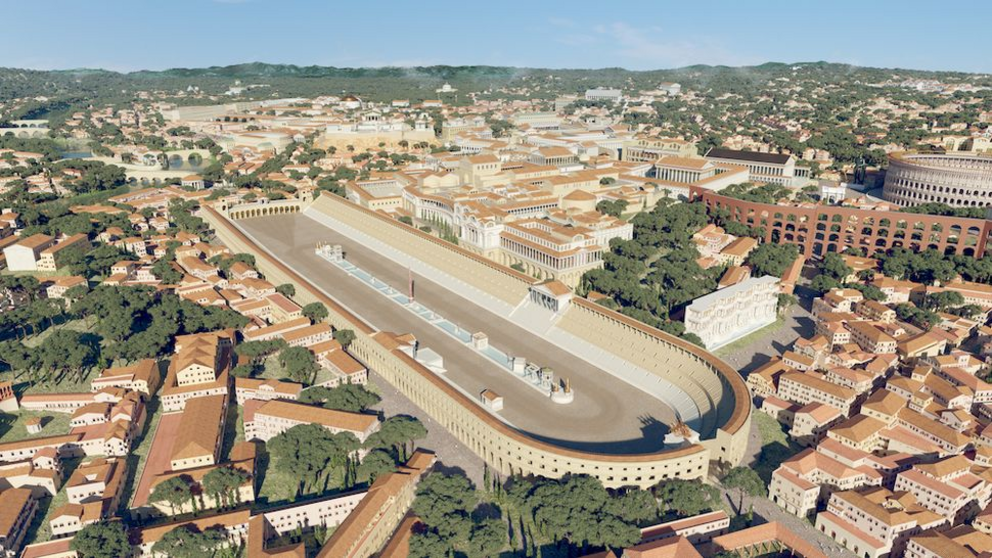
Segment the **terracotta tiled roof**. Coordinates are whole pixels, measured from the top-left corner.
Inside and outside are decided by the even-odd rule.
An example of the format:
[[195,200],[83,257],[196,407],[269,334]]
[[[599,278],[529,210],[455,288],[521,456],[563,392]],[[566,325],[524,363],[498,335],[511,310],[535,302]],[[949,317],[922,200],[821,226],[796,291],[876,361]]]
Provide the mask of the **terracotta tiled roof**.
[[219,433],[225,407],[226,395],[215,395],[203,397],[195,397],[188,400],[185,405],[181,422],[177,437],[174,443],[171,460],[179,460],[208,455],[213,455]]

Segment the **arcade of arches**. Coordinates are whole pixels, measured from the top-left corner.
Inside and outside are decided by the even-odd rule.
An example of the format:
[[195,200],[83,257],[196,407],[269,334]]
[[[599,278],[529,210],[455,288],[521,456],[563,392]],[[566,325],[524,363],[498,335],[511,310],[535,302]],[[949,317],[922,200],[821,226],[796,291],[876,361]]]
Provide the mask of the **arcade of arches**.
[[298,213],[301,209],[300,204],[295,201],[288,203],[280,203],[276,202],[270,203],[261,203],[237,206],[230,208],[227,212],[229,218],[236,220],[266,216],[293,213]]
[[733,221],[764,230],[764,242],[796,244],[804,256],[819,256],[829,252],[841,252],[848,248],[862,248],[869,254],[900,247],[916,251],[931,249],[947,254],[957,254],[972,257],[982,257],[987,249],[992,231],[992,222],[980,219],[967,219],[890,211],[865,210],[853,208],[828,206],[814,207],[794,207],[748,202],[710,192],[704,192],[701,197],[709,210],[725,210]]

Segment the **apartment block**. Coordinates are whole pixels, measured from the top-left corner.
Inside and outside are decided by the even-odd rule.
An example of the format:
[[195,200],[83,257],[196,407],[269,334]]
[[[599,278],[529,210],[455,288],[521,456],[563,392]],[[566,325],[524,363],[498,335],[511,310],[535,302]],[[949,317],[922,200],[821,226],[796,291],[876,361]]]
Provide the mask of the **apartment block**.
[[815,373],[790,372],[782,375],[779,380],[778,391],[778,397],[802,405],[818,402],[825,403],[837,409],[845,416],[850,416],[857,399],[857,394],[854,390],[843,387],[826,380],[823,376]]
[[867,490],[835,492],[831,497],[826,510],[817,515],[816,528],[858,556],[866,556],[870,558],[882,558],[898,555],[904,551],[910,538],[926,530],[943,525],[947,519],[918,504],[913,496],[907,493],[896,493],[884,488],[872,488]]

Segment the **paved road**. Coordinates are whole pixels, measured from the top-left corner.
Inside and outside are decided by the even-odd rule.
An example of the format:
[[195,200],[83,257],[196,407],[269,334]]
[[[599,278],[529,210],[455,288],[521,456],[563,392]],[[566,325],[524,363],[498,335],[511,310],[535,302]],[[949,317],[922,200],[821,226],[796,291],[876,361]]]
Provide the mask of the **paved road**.
[[382,412],[386,418],[396,415],[407,415],[415,417],[421,421],[429,432],[426,438],[416,442],[418,447],[432,451],[437,455],[438,465],[437,470],[462,470],[478,487],[484,480],[484,463],[482,459],[454,437],[448,430],[438,423],[381,377],[372,371],[370,381],[374,383],[382,400],[374,409]]
[[[778,521],[807,540],[813,542],[822,551],[831,556],[837,556],[850,557],[855,555],[832,541],[829,537],[815,529],[814,525],[807,520],[789,513],[766,497],[745,497],[743,511],[746,512],[753,505],[754,512],[756,517],[755,523]],[[752,420],[747,450],[742,464],[751,464],[757,460],[764,442],[758,428],[758,421]],[[732,509],[736,509],[739,496],[736,490],[727,491],[721,488],[725,499],[730,505]],[[715,478],[710,478],[716,486],[720,486]]]
[[[791,347],[792,343],[799,337],[810,337],[813,333],[815,323],[809,310],[812,299],[811,292],[800,288],[796,293],[800,303],[791,307],[787,313],[783,324],[760,335],[753,335],[749,342],[722,355],[723,360],[741,371],[744,375]],[[755,522],[776,521],[780,522],[807,540],[813,542],[822,551],[831,556],[854,556],[825,535],[816,530],[811,522],[787,512],[769,499],[762,497],[756,498],[744,497],[744,509],[745,513],[753,504],[754,514],[761,518]],[[763,441],[758,429],[757,421],[752,421],[752,426],[743,463],[753,463],[760,453]],[[738,497],[736,490],[724,491],[724,497],[733,509],[737,507]]]
[[[742,512],[746,513],[753,506],[755,519],[754,524],[758,524],[776,521],[781,523],[804,539],[812,543],[821,551],[828,555],[848,558],[855,556],[852,552],[848,551],[824,534],[818,531],[810,521],[787,512],[767,498],[762,497],[752,498],[745,495]],[[722,490],[726,503],[727,501],[733,510],[737,508],[739,495],[736,490]]]
[[182,413],[163,414],[158,424],[153,441],[148,453],[141,477],[135,490],[135,495],[131,507],[136,508],[143,506],[147,502],[150,495],[151,483],[156,476],[171,470],[171,457],[174,443],[179,430]]
[[674,417],[673,411],[658,399],[498,316],[465,300],[427,278],[415,275],[418,302],[437,311],[466,330],[486,332],[492,345],[506,352],[551,366],[559,376],[569,377],[577,388],[574,402],[567,405],[556,404],[503,369],[438,329],[430,325],[316,255],[313,250],[317,240],[342,245],[349,261],[403,292],[407,288],[408,270],[304,215],[291,214],[257,218],[239,222],[241,227],[274,254],[344,305],[352,309],[380,330],[415,334],[422,346],[432,348],[444,357],[447,378],[472,395],[490,387],[505,397],[505,405],[501,415],[515,427],[538,438],[575,449],[619,453],[637,453],[658,450],[663,446],[663,436]]
[[773,357],[781,355],[784,351],[789,349],[798,337],[809,337],[814,334],[815,324],[814,319],[808,309],[811,302],[810,298],[802,296],[799,304],[791,306],[784,318],[784,322],[766,330],[760,330],[748,337],[749,341],[743,346],[735,347],[729,351],[716,350],[718,354],[726,362],[738,370],[745,376],[750,372],[764,364]]

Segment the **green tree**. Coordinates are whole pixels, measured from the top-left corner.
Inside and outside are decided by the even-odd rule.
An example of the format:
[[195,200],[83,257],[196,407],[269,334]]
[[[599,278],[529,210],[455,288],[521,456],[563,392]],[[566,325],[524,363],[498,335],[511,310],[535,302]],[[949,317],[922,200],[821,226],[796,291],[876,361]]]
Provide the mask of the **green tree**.
[[84,369],[97,363],[100,353],[100,347],[97,338],[91,334],[83,333],[70,330],[62,329],[52,333],[35,350],[38,366],[42,369],[73,373],[78,379],[81,375]]
[[218,549],[229,543],[227,538],[219,529],[209,529],[201,532],[197,530],[191,524],[183,524],[167,532],[157,541],[152,545],[152,550],[156,555],[160,554],[172,558],[201,558],[205,556],[212,556]]
[[742,513],[744,495],[757,497],[766,495],[766,488],[764,483],[755,470],[748,467],[738,466],[733,468],[725,475],[721,481],[724,487],[730,489],[737,489],[739,496],[737,510],[738,514]]
[[941,322],[941,318],[936,312],[919,308],[910,303],[902,303],[895,306],[896,313],[899,320],[910,323],[915,326],[928,331]]
[[233,377],[238,378],[249,378],[253,376],[256,372],[256,367],[251,364],[242,364],[232,368],[230,373]]
[[951,256],[947,256],[935,250],[928,250],[920,252],[915,252],[900,248],[895,248],[886,253],[879,256],[882,272],[887,276],[899,279],[906,279],[916,282],[930,285],[937,281],[946,282],[952,279],[959,274],[959,269],[964,272],[960,274],[983,273],[978,266],[989,266],[988,262],[982,263],[971,263]]
[[319,302],[314,302],[306,305],[302,309],[302,314],[314,322],[320,322],[327,318],[329,314],[325,305]]
[[74,537],[70,544],[70,548],[79,554],[80,558],[118,558],[129,555],[132,549],[125,529],[122,523],[118,521],[102,521],[86,525]]
[[628,523],[639,525],[650,523],[658,518],[658,502],[651,492],[634,488],[627,488],[606,502],[604,509]]
[[821,274],[813,278],[810,284],[811,289],[822,294],[834,289],[839,288],[842,286],[841,282],[827,275]]
[[14,340],[5,340],[0,343],[0,361],[7,365],[12,370],[20,372],[36,368],[37,360],[33,351],[19,342]]
[[839,282],[844,282],[849,275],[853,273],[853,269],[846,265],[842,257],[838,254],[833,252],[828,252],[824,257],[819,267],[820,273],[825,275]]
[[901,211],[909,213],[916,213],[945,216],[952,216],[968,218],[981,219],[985,219],[985,209],[980,207],[955,208],[942,203],[931,203],[925,203],[910,207],[901,208]]
[[411,536],[409,546],[409,558],[437,558],[449,555],[450,549],[450,545],[442,539],[438,533],[431,531],[421,533],[415,533]]
[[278,359],[289,378],[300,383],[308,384],[312,382],[318,368],[313,354],[307,349],[303,347],[289,347],[280,351]]
[[479,521],[473,525],[469,539],[468,548],[468,556],[473,557],[486,558],[498,555],[507,546],[507,525],[503,520],[495,518],[487,518]]
[[36,299],[31,301],[27,306],[21,306],[14,315],[25,325],[29,326],[32,332],[36,334],[48,328],[57,319],[65,315],[65,301],[56,299]]
[[213,469],[204,476],[202,483],[204,491],[213,495],[218,504],[223,503],[229,506],[240,504],[240,489],[250,478],[249,474],[238,468],[228,466]]
[[791,244],[781,244],[763,243],[754,249],[747,258],[747,263],[753,267],[755,276],[771,275],[777,277],[781,277],[789,266],[794,262],[799,255],[798,248]]
[[887,295],[878,288],[872,285],[867,285],[858,283],[854,283],[847,286],[860,291],[865,299],[878,302],[883,302],[887,299]]
[[782,313],[792,306],[798,303],[798,298],[791,294],[780,293],[777,298],[777,309],[779,313]]
[[326,408],[351,412],[361,412],[380,402],[381,398],[376,394],[357,384],[343,384],[333,388],[319,386],[313,387],[302,392],[299,400],[306,403],[320,403]]
[[949,313],[969,319],[974,319],[980,316],[984,311],[981,306],[974,304],[967,304],[954,308],[948,309]]
[[627,200],[602,200],[596,204],[596,210],[604,214],[619,218],[627,208],[628,204]]
[[394,459],[387,451],[381,450],[373,450],[366,455],[357,468],[356,475],[359,480],[371,484],[375,479],[384,474],[390,473],[396,471],[396,463]]
[[296,290],[294,285],[290,283],[285,283],[275,287],[275,291],[289,298],[295,297]]
[[539,529],[557,542],[564,541],[584,547],[590,545],[620,548],[634,544],[640,539],[640,531],[636,526],[623,520],[610,510],[614,505],[611,496],[597,479],[583,474],[558,480],[540,479],[526,496],[527,504]]
[[921,305],[924,310],[931,310],[941,312],[953,307],[962,306],[965,302],[963,295],[955,291],[943,291],[925,295]]
[[174,516],[177,512],[184,503],[193,499],[193,495],[190,484],[183,475],[169,478],[155,486],[150,495],[151,502],[161,502],[168,503]]
[[683,517],[689,517],[710,510],[718,508],[720,501],[720,494],[717,488],[698,480],[668,479],[655,486],[654,492],[662,504],[663,509],[674,511]]
[[302,424],[290,428],[269,440],[267,448],[274,458],[277,466],[290,472],[297,482],[296,495],[311,492],[322,479],[325,485],[330,475],[335,469],[343,467],[349,455],[358,449],[360,445],[356,437],[350,432],[332,434],[325,428],[316,424]]
[[164,283],[167,284],[175,285],[181,282],[183,277],[182,273],[176,269],[173,265],[174,258],[170,259],[163,257],[154,263],[151,270],[153,275]]
[[391,448],[401,461],[406,461],[408,453],[408,447],[413,441],[425,438],[427,434],[427,430],[419,420],[414,417],[403,415],[396,415],[382,422],[378,431],[369,436],[364,443],[366,448]]
[[474,487],[464,475],[449,475],[434,473],[422,481],[411,509],[427,525],[440,534],[442,539],[448,542],[450,547],[466,542],[471,532],[472,527],[470,513],[476,506],[478,499]]
[[343,348],[347,348],[355,339],[355,335],[353,331],[349,329],[341,329],[337,330],[333,333],[333,337]]
[[275,339],[264,341],[249,341],[239,344],[235,350],[236,354],[241,358],[245,358],[254,363],[259,363],[268,356],[287,348],[285,341],[281,339]]
[[428,525],[435,525],[443,521],[446,516],[459,511],[468,512],[472,510],[479,501],[474,487],[469,479],[461,474],[452,474],[434,473],[427,476],[418,488],[416,498],[411,510]]

